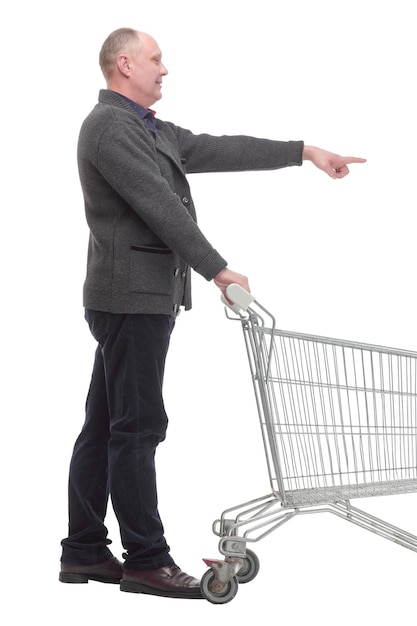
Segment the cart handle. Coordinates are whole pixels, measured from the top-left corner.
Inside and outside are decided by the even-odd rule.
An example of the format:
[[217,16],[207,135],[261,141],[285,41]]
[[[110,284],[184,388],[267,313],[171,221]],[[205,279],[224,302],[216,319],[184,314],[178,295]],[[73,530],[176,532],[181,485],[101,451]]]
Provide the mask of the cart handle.
[[246,311],[249,307],[255,300],[255,297],[238,284],[234,283],[228,285],[226,289],[226,294],[229,299],[234,303],[230,304],[222,294],[221,298],[222,302],[236,313],[239,313],[240,310]]

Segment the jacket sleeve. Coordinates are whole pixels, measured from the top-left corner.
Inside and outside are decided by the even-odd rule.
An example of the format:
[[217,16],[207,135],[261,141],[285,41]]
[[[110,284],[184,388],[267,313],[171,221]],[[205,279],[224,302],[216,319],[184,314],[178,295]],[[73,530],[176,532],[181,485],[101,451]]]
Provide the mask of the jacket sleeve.
[[186,162],[187,173],[249,171],[275,169],[292,166],[301,166],[304,141],[277,141],[241,135],[231,136],[214,136],[206,134],[194,134],[190,131],[174,125],[168,122],[167,124],[176,137],[181,155]]

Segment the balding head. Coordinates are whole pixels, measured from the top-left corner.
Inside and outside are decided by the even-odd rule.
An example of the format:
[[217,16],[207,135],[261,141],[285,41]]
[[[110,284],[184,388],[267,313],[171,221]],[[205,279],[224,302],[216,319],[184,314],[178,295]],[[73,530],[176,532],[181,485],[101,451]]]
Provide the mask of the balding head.
[[101,68],[107,83],[107,88],[123,95],[146,108],[150,106],[162,97],[161,89],[163,77],[168,73],[162,61],[162,53],[155,39],[146,33],[128,28],[121,28],[111,33],[102,46],[99,59]]
[[112,78],[117,65],[118,56],[122,53],[131,54],[138,50],[140,43],[140,33],[134,29],[128,28],[121,28],[112,32],[105,41],[102,46],[99,57],[99,63],[103,74],[106,81],[109,82]]

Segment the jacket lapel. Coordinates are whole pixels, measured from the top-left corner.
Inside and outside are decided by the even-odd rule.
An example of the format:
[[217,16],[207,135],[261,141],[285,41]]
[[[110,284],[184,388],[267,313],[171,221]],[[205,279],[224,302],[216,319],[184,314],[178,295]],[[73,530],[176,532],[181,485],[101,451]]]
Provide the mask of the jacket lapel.
[[156,149],[162,153],[171,160],[180,171],[183,175],[184,172],[180,158],[179,154],[172,150],[172,147],[170,143],[166,138],[163,132],[159,131],[156,134],[155,143]]

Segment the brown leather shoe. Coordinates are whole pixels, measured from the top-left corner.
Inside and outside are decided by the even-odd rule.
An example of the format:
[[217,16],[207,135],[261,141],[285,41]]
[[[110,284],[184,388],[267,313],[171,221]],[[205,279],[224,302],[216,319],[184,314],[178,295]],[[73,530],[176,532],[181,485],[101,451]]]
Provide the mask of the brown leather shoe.
[[72,565],[61,562],[61,570],[59,576],[59,581],[67,583],[86,583],[90,580],[106,583],[110,583],[119,584],[123,574],[123,568],[122,564],[116,557],[112,556],[111,558],[101,563],[94,565]]
[[120,585],[120,589],[127,592],[151,594],[152,595],[176,598],[203,598],[200,588],[200,581],[184,572],[177,565],[173,565],[151,570],[141,571],[125,570]]

